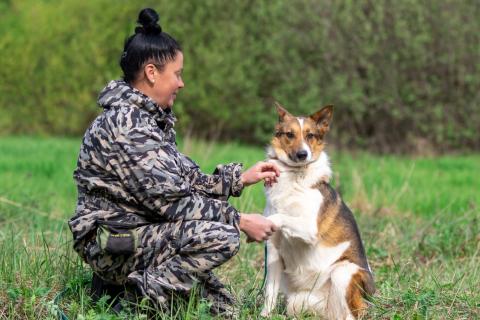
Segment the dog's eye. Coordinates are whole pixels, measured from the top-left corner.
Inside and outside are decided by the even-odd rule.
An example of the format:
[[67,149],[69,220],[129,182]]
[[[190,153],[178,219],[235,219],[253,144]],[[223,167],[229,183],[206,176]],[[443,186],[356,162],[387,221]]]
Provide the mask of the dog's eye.
[[306,137],[308,141],[309,140],[310,140],[314,138],[316,136],[312,133],[307,133]]
[[285,135],[286,133],[287,138],[292,139],[295,137],[294,133],[290,132],[286,132]]

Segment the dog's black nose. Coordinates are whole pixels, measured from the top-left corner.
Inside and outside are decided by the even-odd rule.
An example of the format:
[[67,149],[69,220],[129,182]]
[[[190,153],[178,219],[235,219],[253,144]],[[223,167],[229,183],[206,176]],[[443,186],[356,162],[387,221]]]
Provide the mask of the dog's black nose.
[[301,150],[296,153],[296,155],[297,159],[301,160],[305,160],[307,158],[308,154],[309,153],[305,150]]

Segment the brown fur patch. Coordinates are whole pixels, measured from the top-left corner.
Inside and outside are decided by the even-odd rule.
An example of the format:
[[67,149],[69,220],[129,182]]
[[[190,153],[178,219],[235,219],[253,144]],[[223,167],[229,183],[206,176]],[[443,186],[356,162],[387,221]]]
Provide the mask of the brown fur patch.
[[368,306],[364,300],[364,296],[365,296],[367,292],[367,288],[366,282],[370,281],[370,276],[365,270],[360,270],[351,277],[350,283],[347,289],[346,296],[347,303],[349,307],[352,314],[357,318],[365,313]]
[[[337,217],[339,213],[341,200],[340,197],[334,198],[328,193],[322,193],[323,197],[324,197],[323,204],[317,219],[317,228],[318,232],[317,235],[321,242],[328,246],[334,246],[344,241],[345,237],[343,227],[342,225],[337,223]],[[320,185],[324,185],[323,183]]]

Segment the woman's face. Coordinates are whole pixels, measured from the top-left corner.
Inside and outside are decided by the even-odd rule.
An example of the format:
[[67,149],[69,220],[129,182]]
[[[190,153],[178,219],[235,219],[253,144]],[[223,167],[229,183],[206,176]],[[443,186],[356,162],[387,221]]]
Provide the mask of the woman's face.
[[154,82],[150,92],[150,96],[157,104],[163,108],[170,108],[173,106],[177,93],[184,87],[184,83],[182,79],[183,63],[183,56],[182,52],[178,51],[174,60],[167,63],[162,70],[155,68],[156,70],[153,75]]

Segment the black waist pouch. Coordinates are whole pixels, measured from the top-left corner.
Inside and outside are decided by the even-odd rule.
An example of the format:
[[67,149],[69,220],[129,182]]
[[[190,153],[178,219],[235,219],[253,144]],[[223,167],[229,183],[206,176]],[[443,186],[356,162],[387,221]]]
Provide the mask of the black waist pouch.
[[128,255],[133,254],[138,246],[139,238],[136,227],[138,225],[111,221],[97,220],[97,233],[96,240],[98,245],[103,251],[113,255]]

